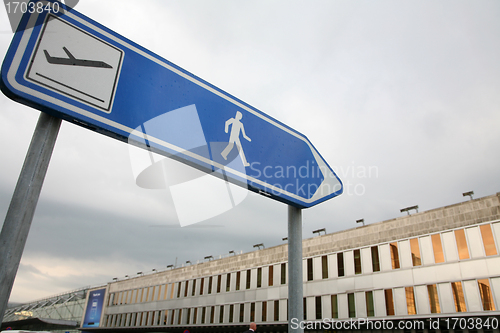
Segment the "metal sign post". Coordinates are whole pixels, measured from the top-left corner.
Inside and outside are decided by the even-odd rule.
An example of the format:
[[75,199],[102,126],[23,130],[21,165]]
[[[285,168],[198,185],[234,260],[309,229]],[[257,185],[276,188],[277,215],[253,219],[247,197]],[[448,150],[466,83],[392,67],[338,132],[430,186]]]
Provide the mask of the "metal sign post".
[[302,213],[301,209],[288,205],[288,275],[289,279],[288,284],[288,333],[300,333],[304,331],[299,327],[292,329],[292,319],[302,321],[303,317],[303,296],[302,249]]
[[0,235],[0,325],[3,318],[28,235],[45,176],[62,120],[41,112],[13,195]]

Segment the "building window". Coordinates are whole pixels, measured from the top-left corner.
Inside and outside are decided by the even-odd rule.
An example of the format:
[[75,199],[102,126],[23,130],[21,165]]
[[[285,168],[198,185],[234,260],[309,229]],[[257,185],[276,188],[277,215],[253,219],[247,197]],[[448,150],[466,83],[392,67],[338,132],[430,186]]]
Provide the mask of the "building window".
[[229,292],[230,290],[231,274],[232,273],[228,273],[227,275],[226,282],[226,292]]
[[223,323],[224,315],[224,307],[222,304],[219,309],[220,309],[219,318],[219,323]]
[[306,320],[307,318],[307,302],[305,296],[303,299],[303,320]]
[[208,294],[211,294],[212,290],[213,281],[213,277],[211,275],[209,278],[208,290]]
[[337,253],[337,260],[338,276],[341,277],[345,275],[344,268],[344,259],[342,251],[341,253]]
[[361,266],[361,262],[360,249],[356,249],[355,251],[354,249],[354,262],[355,274],[361,274],[362,270]]
[[480,279],[479,281],[478,279],[478,284],[484,311],[495,311],[495,305],[494,305],[492,293],[488,279]]
[[127,304],[127,301],[128,291],[125,291],[123,295],[123,304]]
[[182,309],[179,309],[178,314],[178,322],[177,320],[178,325],[181,325],[182,323]]
[[268,273],[268,286],[273,286],[273,266],[271,266],[273,265],[269,266]]
[[202,310],[201,324],[205,324],[206,312],[206,307],[203,307]]
[[[151,291],[151,297],[150,301],[155,301],[156,287],[157,286],[154,286]],[[124,294],[124,298],[123,300],[126,305],[126,301],[125,296]]]
[[393,294],[392,289],[385,289],[384,292],[385,296],[386,312],[387,316],[392,316],[396,313],[394,311],[394,307]]
[[193,324],[197,324],[197,312],[198,308],[194,308],[193,317]]
[[156,321],[156,326],[158,326],[162,324],[162,312],[160,309],[158,312],[157,310]]
[[486,256],[496,255],[497,253],[493,236],[490,224],[480,225],[480,229],[483,241],[483,244],[485,251]]
[[274,321],[279,321],[279,300],[275,300],[274,303]]
[[413,266],[420,266],[421,264],[421,259],[419,245],[418,238],[412,238],[414,239],[410,239],[410,244],[412,260]]
[[116,292],[116,297],[117,295],[115,305],[119,305],[121,304],[121,300],[122,292],[118,292],[117,294]]
[[315,299],[315,307],[316,319],[322,319],[322,303],[321,296],[316,296]]
[[239,291],[240,289],[240,287],[241,273],[239,270],[236,274],[236,291]]
[[241,323],[244,322],[244,304],[240,304],[239,322]]
[[380,271],[380,264],[379,257],[378,246],[372,246],[371,248],[372,266],[373,272],[377,272]]
[[229,310],[229,323],[233,323],[234,309],[234,304],[231,304]]
[[328,277],[328,257],[325,255],[321,257],[322,263],[322,279],[327,279]]
[[[167,325],[168,321],[168,316],[169,310],[165,310],[163,318],[162,325]],[[132,322],[134,322],[134,316],[132,316]]]
[[373,317],[374,315],[374,304],[373,295],[373,291],[366,291],[365,294],[366,303],[367,315],[369,317]]
[[459,259],[463,260],[464,259],[469,259],[469,255],[467,243],[464,229],[458,229],[460,230],[455,230],[455,235],[456,241],[459,257]]
[[392,269],[399,269],[400,267],[398,249],[397,244],[395,241],[394,243],[390,243],[391,260],[392,264]]
[[172,314],[170,322],[170,325],[174,325],[175,313],[176,313],[175,310],[172,310]]
[[348,293],[348,308],[349,316],[350,318],[354,318],[356,317],[355,304],[355,300],[354,293]]
[[251,283],[251,270],[249,269],[247,270],[246,279],[246,289],[250,289]]
[[406,296],[407,310],[409,315],[414,315],[416,314],[416,310],[415,301],[414,291],[413,287],[406,287],[405,290]]
[[173,299],[174,297],[174,295],[175,283],[172,283],[171,286],[170,294],[170,298]]
[[215,306],[211,306],[210,321],[211,325],[212,324],[214,323],[215,311]]
[[250,322],[254,322],[255,320],[255,303],[251,303],[250,306]]
[[427,285],[428,292],[430,305],[431,313],[440,313],[440,307],[436,284],[431,284],[433,285]]
[[200,295],[203,295],[204,287],[204,280],[206,279],[202,278],[201,277],[200,286]]
[[160,297],[162,296],[161,294],[162,286],[160,286],[162,285],[158,286],[158,290],[157,299],[158,300],[164,299]]
[[196,290],[196,279],[193,280],[192,289],[192,296],[195,296]]
[[440,263],[444,262],[444,256],[440,234],[435,234],[431,236],[432,243],[434,255],[435,263]]
[[190,322],[191,312],[191,308],[188,308],[187,311],[186,320],[186,324],[188,324],[189,326]]
[[334,319],[338,318],[338,310],[337,295],[331,295],[331,311],[332,311],[331,315]]
[[262,285],[262,267],[258,267],[260,268],[257,268],[257,288],[260,288]]
[[[126,315],[128,316],[127,317],[125,325],[128,327],[129,327],[133,326],[134,320],[134,313],[130,313]],[[163,323],[162,311],[158,311],[158,314],[157,325],[162,325]]]
[[313,279],[313,260],[312,258],[308,258],[307,261],[307,281],[312,281]]
[[286,300],[286,315],[287,313],[286,319],[288,322],[289,318],[288,310],[289,308],[289,302],[287,298]]
[[181,282],[178,282],[177,299],[178,298],[180,298],[181,290],[182,285]]
[[267,303],[268,302],[264,301],[262,303],[262,315],[261,313],[262,322],[263,322],[267,321]]
[[220,275],[218,275],[217,280],[217,293],[220,293],[221,291],[221,282],[222,276]]
[[188,295],[188,287],[189,281],[185,281],[185,284],[184,297],[187,297]]
[[166,284],[165,283],[165,287],[163,297],[162,299],[166,300],[168,297],[168,286],[170,285]]
[[452,282],[451,284],[452,288],[455,307],[456,312],[466,312],[466,305],[464,297],[464,295],[462,287],[461,282]]
[[282,285],[286,284],[286,263],[282,263],[281,266],[281,275],[280,280],[281,278],[281,283]]

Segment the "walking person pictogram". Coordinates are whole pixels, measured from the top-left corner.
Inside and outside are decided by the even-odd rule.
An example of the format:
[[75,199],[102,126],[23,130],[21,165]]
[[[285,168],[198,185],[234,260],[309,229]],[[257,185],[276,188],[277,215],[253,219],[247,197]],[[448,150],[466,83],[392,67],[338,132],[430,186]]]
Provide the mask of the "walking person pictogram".
[[235,118],[231,118],[226,121],[225,126],[225,132],[228,133],[229,125],[232,125],[231,130],[229,142],[228,144],[221,154],[224,159],[227,160],[227,156],[232,150],[235,143],[241,156],[243,163],[245,167],[250,166],[246,159],[239,137],[240,136],[240,132],[247,141],[251,142],[251,139],[247,136],[245,132],[243,123],[240,121],[242,117],[242,113],[237,110]]

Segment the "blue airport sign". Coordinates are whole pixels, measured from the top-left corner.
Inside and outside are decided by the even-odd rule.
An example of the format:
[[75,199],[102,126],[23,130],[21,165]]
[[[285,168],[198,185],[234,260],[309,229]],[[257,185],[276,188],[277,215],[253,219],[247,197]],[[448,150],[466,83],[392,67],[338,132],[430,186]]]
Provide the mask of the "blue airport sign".
[[55,6],[49,9],[45,5],[43,11],[24,14],[1,68],[1,89],[10,98],[55,116],[117,139],[137,145],[159,154],[170,157],[236,184],[299,208],[307,208],[341,194],[343,189],[340,179],[304,135],[220,89],[92,20],[75,10],[57,11]]

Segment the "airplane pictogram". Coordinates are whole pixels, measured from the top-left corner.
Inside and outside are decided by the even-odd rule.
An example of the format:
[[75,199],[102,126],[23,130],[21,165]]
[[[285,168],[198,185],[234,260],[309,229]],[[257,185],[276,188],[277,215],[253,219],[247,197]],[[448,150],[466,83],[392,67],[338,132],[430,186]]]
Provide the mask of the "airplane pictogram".
[[76,59],[65,46],[63,49],[68,56],[68,58],[64,58],[54,57],[50,56],[47,50],[43,50],[48,63],[53,64],[64,65],[81,66],[86,67],[109,68],[113,68],[112,66],[102,61],[90,60]]

